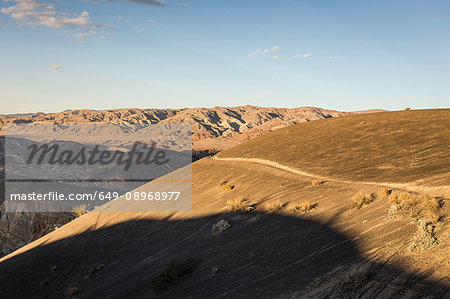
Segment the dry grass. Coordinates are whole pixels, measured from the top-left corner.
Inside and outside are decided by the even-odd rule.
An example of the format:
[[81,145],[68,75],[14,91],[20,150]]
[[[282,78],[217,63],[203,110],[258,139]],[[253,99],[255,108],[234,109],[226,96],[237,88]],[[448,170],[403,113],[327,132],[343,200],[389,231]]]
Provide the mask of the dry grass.
[[416,222],[418,229],[414,237],[414,241],[409,244],[408,249],[411,251],[418,251],[422,252],[425,251],[431,247],[437,245],[437,240],[435,236],[434,227],[433,225],[422,220]]
[[372,193],[372,194],[367,195],[360,191],[352,197],[353,205],[354,208],[359,209],[366,205],[370,204],[375,198],[375,194]]
[[315,179],[311,181],[312,186],[319,186],[323,184],[324,182],[324,181],[319,179]]
[[391,204],[390,215],[393,217],[398,216],[411,218],[415,220],[423,220],[429,223],[436,223],[440,221],[443,217],[442,210],[442,200],[434,197],[411,193],[404,192],[390,198]]
[[76,206],[72,208],[72,212],[75,217],[79,217],[87,213],[88,212],[87,205],[88,204],[83,204]]
[[381,192],[382,195],[386,197],[389,197],[391,195],[392,191],[392,189],[390,189],[384,188]]
[[66,294],[69,296],[67,297],[71,297],[80,292],[80,289],[79,288],[75,286],[72,286],[67,289]]
[[291,208],[291,211],[296,212],[306,213],[312,210],[315,206],[315,204],[311,204],[310,202],[306,201],[304,201],[299,204],[295,205]]
[[273,202],[266,205],[266,207],[265,207],[268,212],[274,213],[278,212],[287,204],[283,203],[279,202],[281,201],[275,201],[277,202]]
[[99,264],[92,266],[88,273],[90,275],[91,275],[99,271],[104,268],[104,264]]
[[391,196],[390,199],[392,205],[389,212],[390,217],[400,217],[412,219],[417,224],[417,231],[412,242],[409,244],[408,249],[412,251],[418,251],[422,252],[433,246],[438,244],[435,235],[436,224],[443,219],[445,215],[443,214],[442,209],[443,201],[437,198],[413,193],[404,192],[396,196]]
[[244,212],[246,213],[251,211],[255,209],[255,207],[251,204],[250,204],[249,200],[242,197],[237,197],[235,198],[227,201],[227,204],[231,211],[240,212]]
[[232,185],[227,184],[223,184],[222,186],[221,184],[221,189],[225,191],[230,191],[234,189],[234,186]]
[[151,282],[151,287],[156,293],[160,293],[166,290],[173,284],[180,280],[184,276],[192,272],[195,268],[197,264],[196,260],[190,257],[188,259],[182,260],[178,258],[173,258],[170,262],[169,266],[157,277]]

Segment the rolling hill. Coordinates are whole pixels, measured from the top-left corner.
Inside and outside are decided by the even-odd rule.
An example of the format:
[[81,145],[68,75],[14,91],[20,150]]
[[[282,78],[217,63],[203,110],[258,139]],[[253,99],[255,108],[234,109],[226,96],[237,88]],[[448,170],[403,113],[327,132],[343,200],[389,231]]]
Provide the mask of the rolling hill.
[[[91,212],[0,259],[0,288],[5,297],[58,297],[75,295],[80,298],[97,297],[219,297],[358,298],[444,298],[450,295],[449,279],[450,269],[448,255],[450,243],[448,224],[449,166],[448,162],[450,110],[423,110],[379,113],[313,121],[277,130],[226,150],[212,158],[205,158],[193,163],[193,210],[188,213],[146,213],[130,211],[126,213]],[[137,191],[152,191],[158,183],[150,182]],[[119,200],[111,204],[127,206],[127,201]]]

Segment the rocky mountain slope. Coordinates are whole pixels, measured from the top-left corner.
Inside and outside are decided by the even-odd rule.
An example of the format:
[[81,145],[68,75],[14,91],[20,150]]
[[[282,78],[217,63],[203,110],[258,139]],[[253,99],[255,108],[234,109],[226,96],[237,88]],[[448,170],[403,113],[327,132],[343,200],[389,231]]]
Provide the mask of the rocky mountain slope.
[[48,123],[61,124],[104,123],[127,124],[191,124],[193,133],[193,148],[197,150],[215,148],[220,150],[272,130],[297,123],[318,119],[343,116],[353,114],[349,112],[342,112],[311,107],[306,107],[289,109],[285,108],[267,108],[251,106],[235,107],[194,108],[178,109],[125,109],[97,111],[93,110],[71,110],[59,113],[28,115],[16,117],[12,116],[0,116],[0,128],[2,133],[4,125],[16,123]]
[[[358,298],[447,298],[449,294],[450,265],[448,255],[450,246],[448,192],[450,188],[448,162],[443,160],[441,152],[449,149],[446,119],[450,119],[450,110],[383,113],[315,121],[297,125],[270,133],[274,143],[265,142],[264,153],[259,143],[266,135],[224,151],[215,158],[206,158],[193,163],[193,210],[189,213],[95,212],[91,212],[16,251],[0,260],[0,289],[11,297],[56,297],[76,295],[79,299],[96,296],[111,297],[220,297]],[[418,164],[396,163],[397,177],[387,168],[381,168],[382,173],[371,170],[412,146],[420,150]],[[420,138],[414,138],[422,125],[421,121],[432,125],[433,131],[424,148]],[[367,123],[364,134],[388,144],[382,149],[358,135],[363,122]],[[346,131],[345,138],[323,144],[325,136],[333,136],[335,126]],[[339,172],[331,167],[340,163],[342,153],[348,153],[350,165]],[[303,157],[300,150],[302,146],[321,151],[316,155]],[[148,192],[158,187],[154,181],[136,190]],[[419,174],[424,178],[418,190],[413,191]],[[298,164],[288,153],[296,153],[295,147],[300,151]],[[403,140],[400,147],[393,146],[386,140]],[[118,200],[112,204],[125,207],[130,204],[124,200]],[[425,161],[445,168],[422,167]],[[381,129],[371,123],[386,123]],[[305,139],[311,127],[313,138]],[[388,178],[380,182],[384,170]]]
[[[341,112],[311,107],[289,109],[283,108],[267,108],[250,106],[234,107],[195,108],[177,109],[123,109],[98,111],[92,110],[71,110],[58,113],[47,114],[43,113],[10,116],[6,115],[0,116],[0,136],[5,130],[5,125],[12,124],[42,123],[47,124],[81,124],[92,123],[101,124],[105,123],[124,124],[192,124],[193,158],[197,159],[207,155],[209,148],[216,152],[260,135],[285,126],[312,120],[350,115],[350,112]],[[65,214],[36,216],[31,213],[16,215],[4,213],[3,192],[1,192],[0,199],[0,256],[19,248],[54,229],[54,228],[70,221],[71,217]],[[4,150],[0,141],[0,158],[2,158]],[[376,111],[363,111],[363,113],[380,112]],[[0,174],[3,180],[3,170]]]

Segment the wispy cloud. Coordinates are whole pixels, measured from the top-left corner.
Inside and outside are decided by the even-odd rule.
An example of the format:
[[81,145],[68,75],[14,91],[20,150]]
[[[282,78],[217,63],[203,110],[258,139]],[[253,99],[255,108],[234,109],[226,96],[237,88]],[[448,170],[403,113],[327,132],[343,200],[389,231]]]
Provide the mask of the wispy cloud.
[[134,26],[133,29],[135,31],[140,32],[144,32],[147,30],[138,26]]
[[51,68],[54,69],[62,69],[62,66],[60,65],[51,65]]
[[118,21],[126,23],[129,23],[129,20],[124,18],[123,16],[119,16],[117,19]]
[[94,31],[89,31],[91,32],[83,33],[79,33],[73,34],[74,37],[81,40],[82,39],[91,39],[98,40],[107,38],[105,36],[105,35],[100,34],[100,35],[98,34]]
[[263,52],[264,54],[274,52],[276,52],[280,49],[279,46],[274,46],[270,49],[265,49]]
[[2,14],[9,15],[14,21],[15,19],[17,25],[24,26],[41,26],[55,28],[104,28],[108,26],[100,24],[94,24],[90,17],[89,13],[86,10],[79,14],[60,11],[57,10],[54,5],[34,0],[16,0],[7,2],[15,2],[15,5],[0,9]]
[[307,54],[297,54],[293,57],[296,58],[307,58],[313,55],[309,53],[305,53]]
[[[129,2],[147,5],[156,6],[168,6],[166,5],[164,0],[106,0],[109,2]],[[94,2],[100,2],[103,0],[85,0],[83,1]]]
[[255,56],[260,54],[261,53],[261,49],[260,51],[259,49],[247,55],[249,57]]
[[271,48],[265,49],[263,50],[259,49],[247,55],[247,57],[250,57],[262,54],[266,54],[276,52],[281,48],[278,46],[274,46]]
[[277,55],[276,55],[272,57],[274,58],[272,59],[279,59],[281,57]]

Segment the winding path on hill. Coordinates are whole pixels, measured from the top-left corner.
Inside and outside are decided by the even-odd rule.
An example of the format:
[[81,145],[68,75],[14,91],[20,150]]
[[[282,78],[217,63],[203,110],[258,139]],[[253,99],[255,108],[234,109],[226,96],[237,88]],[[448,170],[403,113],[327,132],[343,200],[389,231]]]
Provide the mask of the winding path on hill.
[[325,181],[329,181],[338,183],[349,184],[357,184],[366,185],[389,188],[401,189],[409,191],[418,192],[423,192],[430,193],[430,195],[447,198],[450,197],[450,186],[433,187],[425,186],[419,186],[414,184],[413,182],[408,184],[392,183],[367,182],[359,181],[351,181],[343,180],[327,177],[320,176],[283,165],[273,161],[263,159],[253,158],[243,158],[237,157],[229,158],[231,157],[224,158],[213,156],[212,158],[215,160],[223,161],[240,162],[253,163],[271,167],[279,169],[287,172],[292,173]]

